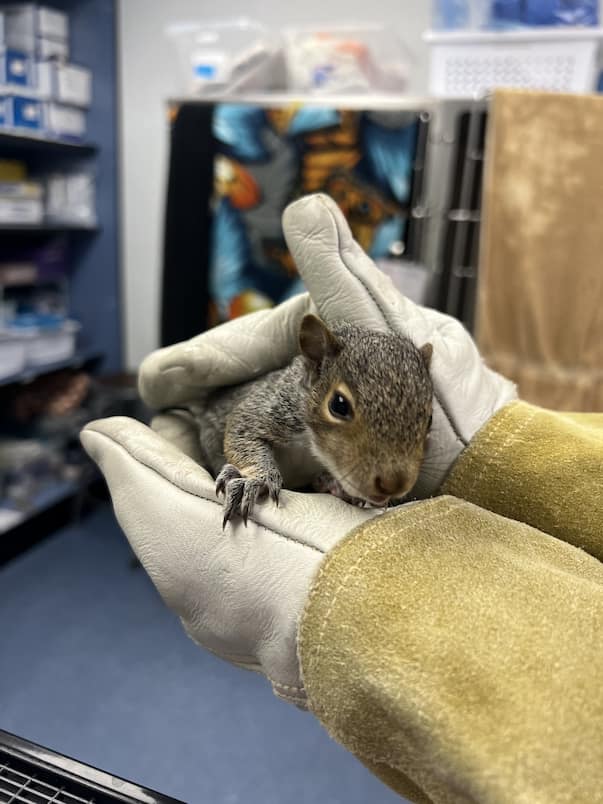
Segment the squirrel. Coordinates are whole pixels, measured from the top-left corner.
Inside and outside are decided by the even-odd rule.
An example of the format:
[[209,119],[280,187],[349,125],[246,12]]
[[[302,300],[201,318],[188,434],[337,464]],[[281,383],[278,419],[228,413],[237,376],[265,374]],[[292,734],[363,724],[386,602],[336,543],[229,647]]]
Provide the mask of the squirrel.
[[418,349],[409,338],[392,332],[384,333],[343,322],[329,329],[319,318],[308,313],[301,322],[299,334],[299,354],[285,367],[239,385],[212,390],[196,412],[204,462],[216,477],[216,493],[224,496],[223,527],[236,516],[241,516],[246,525],[257,499],[268,495],[277,505],[282,485],[291,488],[313,487],[315,491],[328,492],[358,506],[386,507],[390,502],[401,501],[416,483],[431,423],[433,391],[429,368],[433,348],[429,342]]

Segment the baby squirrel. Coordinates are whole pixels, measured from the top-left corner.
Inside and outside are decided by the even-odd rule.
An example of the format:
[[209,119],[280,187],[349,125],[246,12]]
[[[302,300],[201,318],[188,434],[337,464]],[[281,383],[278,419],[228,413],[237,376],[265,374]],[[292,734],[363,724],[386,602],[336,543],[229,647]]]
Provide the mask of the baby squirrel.
[[342,322],[330,330],[318,317],[306,314],[301,323],[299,335],[300,353],[284,368],[245,383],[212,391],[197,411],[204,461],[216,477],[216,493],[224,495],[224,525],[238,514],[246,522],[258,498],[268,494],[277,504],[281,487],[296,488],[312,485],[316,491],[330,492],[356,505],[386,506],[390,500],[402,498],[411,490],[417,479],[431,422],[433,387],[428,371],[433,347],[428,343],[418,349],[408,338],[391,332],[383,333]]

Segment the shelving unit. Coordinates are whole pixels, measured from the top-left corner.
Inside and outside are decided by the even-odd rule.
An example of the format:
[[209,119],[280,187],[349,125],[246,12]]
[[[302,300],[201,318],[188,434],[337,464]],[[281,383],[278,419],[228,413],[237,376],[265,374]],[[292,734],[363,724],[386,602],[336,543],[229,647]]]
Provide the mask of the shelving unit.
[[77,352],[76,354],[67,359],[39,366],[31,366],[18,373],[5,378],[0,379],[0,387],[17,384],[23,384],[31,382],[41,376],[55,372],[64,369],[69,368],[74,370],[88,366],[94,363],[98,363],[102,358],[101,353],[93,354],[89,354],[81,352]]
[[41,489],[34,497],[29,507],[24,511],[18,510],[5,501],[0,501],[0,535],[4,535],[33,517],[43,513],[50,508],[68,499],[78,491],[79,487],[76,482],[67,480],[59,480]]
[[84,226],[75,224],[63,223],[41,223],[39,224],[0,224],[0,234],[12,235],[27,234],[28,236],[35,235],[43,236],[53,234],[75,234],[84,233],[91,234],[99,231],[99,226]]
[[41,152],[48,154],[74,155],[83,157],[92,156],[98,152],[98,146],[91,143],[77,143],[24,133],[17,130],[1,130],[0,135],[0,152],[5,154],[10,153],[11,155]]
[[[88,67],[93,73],[92,105],[88,111],[88,140],[82,143],[61,140],[14,130],[0,130],[0,158],[24,160],[33,175],[47,167],[58,170],[66,166],[75,165],[93,169],[96,177],[96,205],[98,225],[92,226],[52,222],[37,224],[0,224],[0,243],[35,245],[59,236],[68,237],[70,266],[69,287],[69,315],[81,324],[77,353],[72,358],[43,366],[30,367],[0,381],[1,400],[6,400],[24,384],[33,382],[37,377],[66,369],[87,369],[109,374],[118,373],[122,368],[121,325],[121,306],[119,302],[117,157],[116,16],[116,0],[43,0],[48,4],[68,13],[70,28],[70,62]],[[10,503],[0,498],[0,530],[4,554],[13,555],[23,548],[10,544],[11,539],[32,543],[29,522],[38,522],[41,514],[53,518],[55,509],[70,507],[69,501],[82,487],[76,482],[66,481],[57,476],[57,481],[46,485],[23,511],[16,511]]]

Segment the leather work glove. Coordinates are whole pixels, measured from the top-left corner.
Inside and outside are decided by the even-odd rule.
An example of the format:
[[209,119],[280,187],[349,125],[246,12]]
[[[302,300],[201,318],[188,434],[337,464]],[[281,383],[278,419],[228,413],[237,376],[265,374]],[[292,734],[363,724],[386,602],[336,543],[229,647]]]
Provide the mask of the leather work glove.
[[328,495],[282,491],[278,509],[269,501],[255,506],[247,527],[238,520],[222,531],[222,506],[215,494],[213,478],[199,464],[198,431],[190,414],[173,408],[194,407],[204,389],[241,382],[285,365],[296,354],[299,324],[305,313],[316,312],[329,324],[342,320],[383,330],[391,328],[408,335],[418,344],[433,343],[431,370],[436,395],[432,430],[424,467],[415,491],[421,497],[435,493],[463,448],[496,411],[516,396],[514,385],[485,367],[472,339],[460,323],[445,315],[416,305],[400,295],[354,241],[343,215],[329,197],[317,195],[298,200],[285,211],[283,222],[287,242],[309,291],[271,310],[258,312],[222,325],[187,342],[156,351],[142,363],[139,380],[141,396],[149,406],[164,411],[149,427],[121,416],[91,423],[82,432],[82,442],[107,479],[118,521],[167,605],[179,615],[186,630],[195,641],[233,663],[265,673],[278,695],[303,707],[305,698],[297,656],[297,628],[310,588],[324,556],[355,527],[382,512],[358,509]]

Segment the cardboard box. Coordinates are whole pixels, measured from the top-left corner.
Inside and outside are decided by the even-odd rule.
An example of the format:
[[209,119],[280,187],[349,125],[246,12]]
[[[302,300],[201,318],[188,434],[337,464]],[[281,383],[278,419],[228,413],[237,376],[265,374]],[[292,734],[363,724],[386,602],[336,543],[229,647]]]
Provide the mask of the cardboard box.
[[46,60],[54,58],[65,61],[69,58],[69,42],[66,40],[55,40],[43,37],[37,37],[35,42],[33,51],[36,58],[42,60]]
[[69,20],[67,14],[52,8],[31,3],[4,7],[5,39],[7,46],[31,53],[37,53],[38,40],[53,41],[67,44],[69,37]]
[[44,128],[44,121],[43,106],[41,102],[34,98],[18,95],[2,95],[0,98],[0,125],[6,127],[24,129],[34,132],[42,132]]
[[44,104],[44,123],[47,131],[54,136],[78,140],[80,140],[86,135],[87,121],[86,113],[81,109],[72,106],[68,106],[51,101]]
[[45,100],[52,100],[64,104],[84,108],[89,108],[91,102],[92,94],[92,74],[89,69],[75,65],[41,61],[37,65],[37,75],[38,97]]
[[36,64],[36,96],[41,100],[49,101],[54,99],[54,63],[50,61],[38,61]]
[[39,183],[31,182],[0,183],[0,224],[36,224],[43,222],[44,212],[42,187]]
[[6,159],[0,158],[0,182],[15,182],[27,180],[27,167],[24,161],[16,159]]
[[0,85],[9,88],[14,88],[23,89],[28,88],[33,89],[35,86],[35,65],[31,56],[24,52],[11,49],[0,49]]
[[37,27],[36,34],[39,36],[62,40],[69,40],[69,18],[67,13],[58,10],[54,8],[43,6],[36,6],[33,4],[37,11]]
[[65,64],[57,63],[55,66],[55,99],[61,103],[86,108],[90,107],[92,96],[92,74],[89,69],[79,66],[71,64]]
[[46,218],[52,221],[75,224],[82,226],[95,226],[97,222],[96,209],[96,191],[94,174],[88,171],[78,171],[70,173],[52,174],[46,178],[46,191],[45,195],[46,209]]
[[12,96],[11,100],[11,125],[17,128],[25,128],[34,131],[43,131],[44,125],[43,107],[40,101],[28,97],[18,96]]

